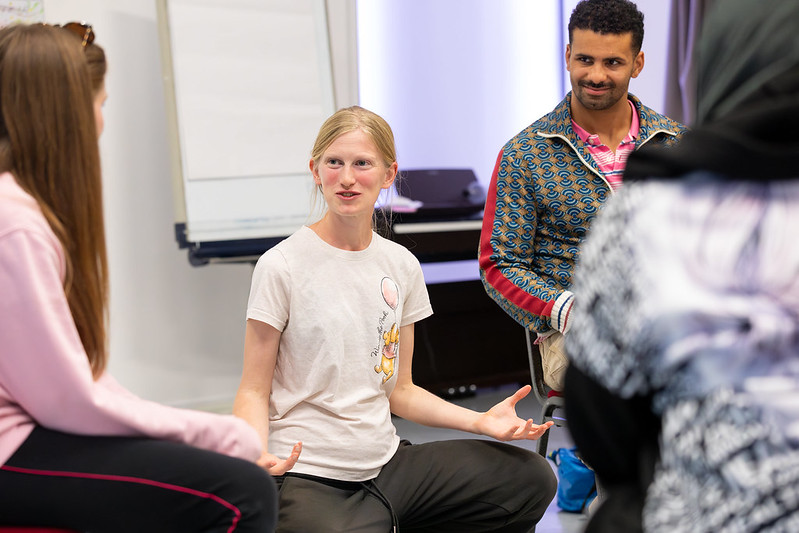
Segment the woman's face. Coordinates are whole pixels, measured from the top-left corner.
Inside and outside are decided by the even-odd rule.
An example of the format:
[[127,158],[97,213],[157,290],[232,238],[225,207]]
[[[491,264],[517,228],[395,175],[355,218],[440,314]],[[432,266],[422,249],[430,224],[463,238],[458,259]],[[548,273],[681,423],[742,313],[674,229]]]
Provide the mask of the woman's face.
[[311,159],[310,166],[316,185],[320,186],[330,212],[340,216],[360,216],[370,221],[374,210],[374,205],[381,190],[390,187],[397,173],[397,163],[386,166],[380,153],[369,135],[359,129],[341,135],[326,149],[317,167]]
[[104,126],[103,106],[107,98],[107,95],[104,82],[94,96],[94,110],[98,139],[103,132]]

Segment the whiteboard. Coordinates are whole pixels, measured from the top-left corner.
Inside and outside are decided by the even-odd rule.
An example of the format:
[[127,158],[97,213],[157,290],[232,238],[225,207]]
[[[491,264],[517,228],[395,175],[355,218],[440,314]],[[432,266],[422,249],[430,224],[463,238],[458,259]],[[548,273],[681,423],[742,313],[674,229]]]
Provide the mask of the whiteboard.
[[288,236],[308,220],[312,178],[308,169],[311,147],[321,124],[335,109],[331,58],[324,0],[157,0],[166,104],[178,215],[185,223],[185,239],[192,243]]

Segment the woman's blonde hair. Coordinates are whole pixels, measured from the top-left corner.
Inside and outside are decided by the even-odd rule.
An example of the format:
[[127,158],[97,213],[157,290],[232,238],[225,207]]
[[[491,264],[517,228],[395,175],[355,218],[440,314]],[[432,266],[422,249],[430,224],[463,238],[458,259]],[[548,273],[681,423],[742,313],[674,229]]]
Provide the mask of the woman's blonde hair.
[[351,106],[337,111],[326,120],[321,127],[312,149],[311,154],[315,167],[319,164],[321,158],[326,149],[341,135],[360,129],[369,135],[383,158],[385,165],[389,166],[396,161],[396,151],[393,133],[385,119],[373,112],[358,106]]
[[66,260],[64,290],[72,316],[95,377],[99,377],[107,363],[106,328],[107,321],[108,275],[102,200],[101,174],[90,77],[81,43],[63,29],[41,24],[11,26],[0,30],[0,171],[10,171],[21,187],[34,197],[63,248]]

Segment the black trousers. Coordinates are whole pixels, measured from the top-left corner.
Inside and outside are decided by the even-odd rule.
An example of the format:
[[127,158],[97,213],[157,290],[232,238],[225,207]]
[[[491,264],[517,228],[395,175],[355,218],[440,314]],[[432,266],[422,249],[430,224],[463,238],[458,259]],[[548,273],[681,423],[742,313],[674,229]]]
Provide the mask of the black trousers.
[[274,531],[277,514],[276,487],[273,478],[253,463],[178,443],[139,438],[81,436],[58,432],[38,427],[0,470],[0,525],[32,525],[70,528],[93,533],[192,532],[262,533]]
[[487,440],[452,440],[413,445],[405,441],[375,479],[365,483],[326,483],[290,474],[278,479],[280,499],[279,533],[321,533],[336,532],[359,533],[384,533],[392,531],[392,510],[400,532],[447,532],[470,533],[485,532],[528,533],[544,514],[556,491],[557,482],[549,463],[539,455],[519,447]]
[[566,411],[570,433],[583,458],[594,470],[604,489],[603,501],[586,526],[585,533],[634,533],[643,531],[642,514],[647,489],[654,477],[655,466],[659,456],[660,419],[651,411],[651,398],[638,396],[627,399],[619,397],[571,364],[566,373],[564,394]]

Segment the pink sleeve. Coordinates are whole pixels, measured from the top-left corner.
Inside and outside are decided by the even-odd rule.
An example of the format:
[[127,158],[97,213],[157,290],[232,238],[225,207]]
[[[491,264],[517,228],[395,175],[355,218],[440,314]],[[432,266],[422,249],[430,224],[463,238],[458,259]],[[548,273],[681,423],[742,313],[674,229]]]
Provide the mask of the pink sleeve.
[[233,456],[254,460],[261,454],[261,443],[256,431],[242,420],[235,417],[174,408],[143,400],[124,389],[109,376],[93,381],[89,364],[71,315],[62,286],[60,249],[53,237],[40,231],[24,229],[13,231],[0,237],[0,336],[2,340],[0,366],[0,401],[17,405],[41,426],[65,432],[89,435],[142,436],[181,442]]

